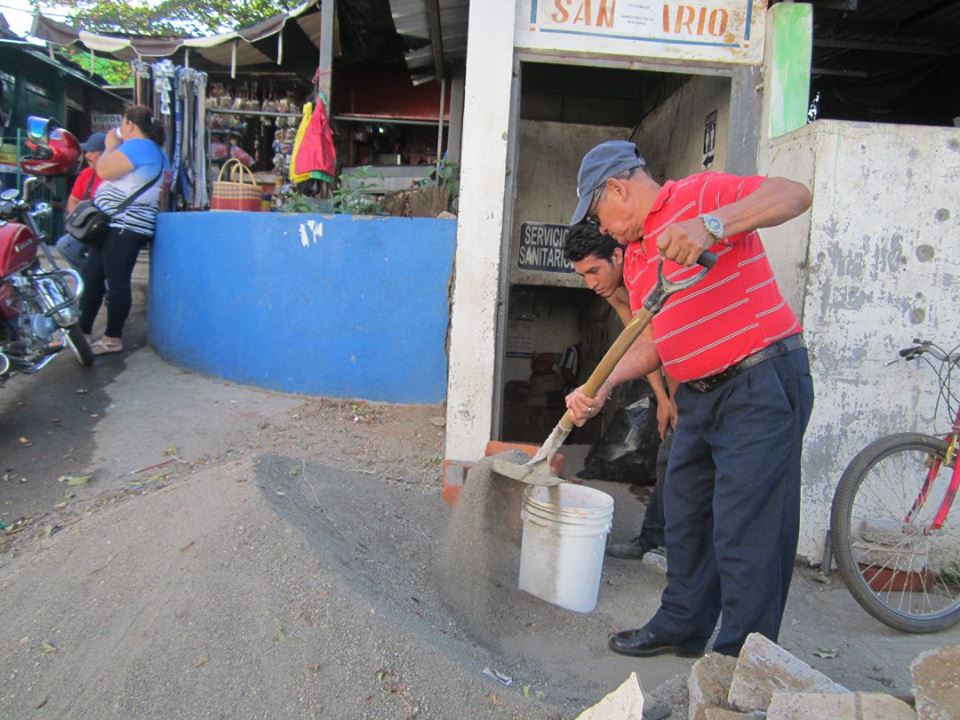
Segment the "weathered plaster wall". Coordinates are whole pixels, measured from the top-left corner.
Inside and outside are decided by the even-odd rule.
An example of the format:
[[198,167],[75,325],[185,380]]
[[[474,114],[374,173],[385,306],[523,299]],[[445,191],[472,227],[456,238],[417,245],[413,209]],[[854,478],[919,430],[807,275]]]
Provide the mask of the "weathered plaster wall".
[[660,106],[643,120],[636,135],[636,141],[648,164],[648,169],[657,181],[679,178],[705,169],[703,163],[704,121],[709,112],[717,111],[716,145],[713,163],[706,169],[721,171],[725,166],[730,102],[730,78],[710,76],[694,76]]
[[960,300],[960,280],[956,259],[960,226],[960,129],[820,121],[772,141],[760,159],[766,172],[809,182],[815,195],[811,212],[785,227],[763,232],[770,256],[792,305],[801,312],[809,347],[817,399],[807,436],[803,464],[803,518],[799,553],[815,561],[820,558],[834,488],[847,463],[870,441],[891,432],[944,428],[944,415],[934,419],[937,384],[932,372],[923,366],[903,363],[885,364],[916,337],[936,340],[950,349],[959,339],[953,316]]
[[612,139],[626,139],[631,128],[598,126],[542,121],[521,120],[519,124],[516,193],[513,228],[510,241],[511,283],[542,284],[580,288],[584,285],[575,273],[566,274],[521,270],[517,263],[521,224],[535,222],[558,224],[567,224],[577,203],[576,185],[580,162],[584,154],[598,143]]

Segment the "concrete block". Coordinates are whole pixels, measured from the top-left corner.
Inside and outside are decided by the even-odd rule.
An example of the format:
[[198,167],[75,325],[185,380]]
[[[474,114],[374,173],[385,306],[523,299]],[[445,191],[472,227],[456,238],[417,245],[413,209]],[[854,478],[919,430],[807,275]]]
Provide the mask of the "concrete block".
[[960,720],[960,645],[940,648],[925,652],[914,659],[910,667],[917,715],[920,720]]
[[444,459],[442,465],[442,478],[441,497],[447,504],[453,507],[457,505],[465,482],[466,475],[473,463]]
[[578,715],[576,720],[642,720],[644,703],[644,696],[635,672],[631,672],[625,682],[615,690],[606,696],[598,703]]
[[735,709],[743,711],[766,710],[775,691],[782,690],[799,692],[844,693],[850,692],[762,635],[754,633],[749,635],[738,657],[728,696],[728,703]]
[[689,705],[689,720],[706,720],[706,711],[710,708],[730,709],[727,699],[737,660],[738,659],[716,653],[710,653],[697,661],[693,666],[688,677]]
[[917,720],[916,713],[908,704],[890,695],[879,693],[846,693],[842,694],[822,693],[800,693],[779,691],[774,693],[766,714],[767,720],[822,720],[826,718],[833,720]]

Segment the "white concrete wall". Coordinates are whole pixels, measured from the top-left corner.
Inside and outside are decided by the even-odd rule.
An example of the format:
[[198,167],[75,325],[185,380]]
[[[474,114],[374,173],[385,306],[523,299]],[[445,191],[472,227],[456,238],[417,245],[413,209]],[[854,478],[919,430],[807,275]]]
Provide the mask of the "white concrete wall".
[[653,112],[644,119],[635,137],[637,144],[647,161],[650,174],[659,181],[679,178],[704,170],[702,154],[705,116],[714,110],[718,112],[715,157],[708,170],[722,171],[726,161],[726,140],[728,132],[730,101],[730,78],[710,76],[694,76]]
[[937,383],[930,369],[911,363],[885,364],[915,337],[936,340],[949,349],[960,340],[953,314],[960,303],[960,276],[956,270],[960,233],[960,129],[819,121],[770,142],[760,155],[762,171],[807,182],[815,194],[811,212],[783,227],[762,232],[779,280],[791,303],[801,314],[810,351],[817,400],[806,439],[803,463],[803,514],[799,554],[817,562],[821,556],[833,492],[846,465],[868,442],[891,432],[939,430],[949,423],[943,414],[934,419]]
[[465,93],[456,267],[451,320],[445,458],[472,461],[482,456],[485,445],[491,434],[494,389],[497,308],[507,171],[507,154],[513,63],[513,35],[503,29],[514,27],[515,0],[487,0],[470,4]]

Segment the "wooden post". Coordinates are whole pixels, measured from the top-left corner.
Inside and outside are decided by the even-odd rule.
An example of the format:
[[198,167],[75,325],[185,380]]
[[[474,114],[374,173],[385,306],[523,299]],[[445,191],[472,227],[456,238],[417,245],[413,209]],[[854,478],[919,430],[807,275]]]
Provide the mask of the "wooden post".
[[335,16],[335,0],[321,0],[321,30],[319,50],[318,77],[318,90],[325,96],[328,107],[328,115],[332,120],[332,70]]

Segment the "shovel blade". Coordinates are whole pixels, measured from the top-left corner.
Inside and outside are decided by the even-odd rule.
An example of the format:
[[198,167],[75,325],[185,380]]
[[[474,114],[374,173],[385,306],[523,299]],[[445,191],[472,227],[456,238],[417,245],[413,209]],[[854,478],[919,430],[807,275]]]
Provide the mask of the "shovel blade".
[[502,476],[531,485],[540,486],[551,486],[560,484],[563,480],[555,474],[550,466],[549,460],[543,460],[534,464],[526,463],[519,464],[504,458],[495,458],[492,465],[494,472]]
[[558,424],[551,433],[544,444],[528,462],[520,464],[513,462],[506,458],[497,457],[494,461],[493,466],[494,471],[501,475],[527,484],[539,486],[553,486],[561,483],[562,479],[555,474],[550,465],[551,459],[557,452],[570,432]]

